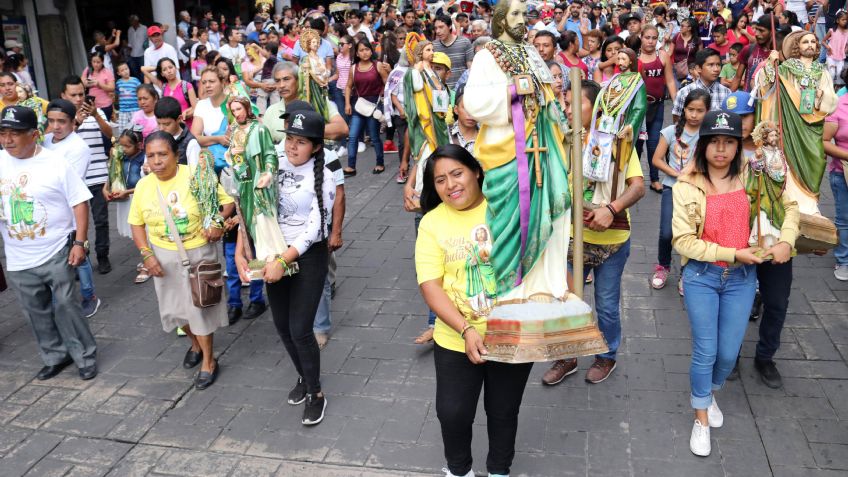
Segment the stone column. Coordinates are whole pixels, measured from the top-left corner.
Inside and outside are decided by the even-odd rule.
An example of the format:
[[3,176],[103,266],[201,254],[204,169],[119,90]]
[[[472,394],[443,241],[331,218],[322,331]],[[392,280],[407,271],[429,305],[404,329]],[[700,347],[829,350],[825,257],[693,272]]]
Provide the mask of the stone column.
[[176,37],[177,23],[175,14],[173,1],[165,0],[151,0],[154,21],[158,22],[164,25],[168,25],[168,30],[164,36],[165,41],[175,48],[177,47]]

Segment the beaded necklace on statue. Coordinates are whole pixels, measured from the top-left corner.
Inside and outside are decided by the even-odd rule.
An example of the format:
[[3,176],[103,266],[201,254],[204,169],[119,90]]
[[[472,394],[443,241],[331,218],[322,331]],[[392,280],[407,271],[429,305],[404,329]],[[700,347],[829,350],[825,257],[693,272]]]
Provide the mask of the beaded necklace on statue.
[[538,77],[533,73],[533,69],[523,44],[508,44],[498,40],[492,40],[487,43],[486,47],[490,52],[504,73],[510,76],[526,74],[529,74],[532,79],[534,86],[534,94],[524,96],[524,107],[526,111],[534,111],[538,104],[544,104],[544,99],[542,95],[542,91],[543,83],[540,82]]

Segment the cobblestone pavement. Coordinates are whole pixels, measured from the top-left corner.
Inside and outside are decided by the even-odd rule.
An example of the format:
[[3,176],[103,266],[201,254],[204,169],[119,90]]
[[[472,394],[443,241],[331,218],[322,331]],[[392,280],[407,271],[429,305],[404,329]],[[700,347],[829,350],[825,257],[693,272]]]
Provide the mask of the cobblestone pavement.
[[[113,273],[94,277],[103,307],[90,321],[98,341],[100,374],[94,381],[82,382],[72,367],[50,381],[40,382],[33,378],[40,366],[32,333],[10,291],[0,296],[0,476],[132,476],[155,475],[204,476],[385,476],[438,474],[444,462],[434,405],[435,383],[431,347],[410,344],[426,324],[426,309],[417,291],[413,261],[413,218],[400,207],[400,188],[390,173],[397,156],[388,156],[389,172],[379,176],[363,173],[349,181],[345,244],[338,256],[338,290],[333,306],[334,333],[322,356],[323,386],[330,400],[325,421],[314,429],[300,425],[301,407],[288,406],[284,399],[296,376],[267,314],[216,333],[215,346],[222,369],[218,383],[205,391],[193,390],[191,373],[180,366],[188,341],[162,331],[152,284],[132,285],[137,255],[129,241],[113,235]],[[713,432],[713,454],[707,458],[695,458],[687,448],[692,419],[688,403],[689,327],[675,285],[676,271],[665,290],[652,290],[648,283],[656,253],[659,196],[649,192],[634,210],[633,248],[623,280],[623,340],[618,368],[606,383],[589,386],[582,378],[590,358],[580,359],[581,371],[556,387],[544,388],[539,380],[547,365],[537,364],[525,393],[512,475],[547,476],[581,475],[590,476],[836,476],[848,473],[848,284],[832,278],[833,257],[796,257],[790,311],[778,356],[785,387],[774,391],[759,383],[751,364],[757,325],[750,326],[743,348],[742,381],[731,382],[717,397],[726,416],[724,427]],[[475,425],[474,471],[485,476],[486,421],[480,404]],[[823,211],[832,216],[832,198],[824,185]],[[360,170],[369,170],[374,155],[364,154]]]

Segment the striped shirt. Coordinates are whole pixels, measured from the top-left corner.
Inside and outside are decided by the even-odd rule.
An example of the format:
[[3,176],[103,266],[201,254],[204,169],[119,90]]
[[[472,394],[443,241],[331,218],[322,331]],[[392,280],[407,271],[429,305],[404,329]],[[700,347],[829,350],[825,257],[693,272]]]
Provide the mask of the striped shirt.
[[[88,187],[104,184],[108,179],[108,155],[105,147],[104,136],[96,119],[92,116],[88,116],[76,130],[77,134],[83,139],[88,146],[91,152],[91,158],[85,178],[85,182]],[[102,110],[97,109],[97,114],[102,118],[107,121],[106,117]]]
[[116,82],[116,86],[118,97],[119,111],[126,112],[133,112],[139,110],[137,99],[137,91],[141,84],[138,78],[132,77],[126,80],[120,78]]
[[451,70],[450,75],[447,81],[448,86],[453,89],[459,79],[467,68],[468,64],[472,61],[474,54],[474,50],[470,41],[466,37],[458,36],[450,45],[446,45],[440,40],[435,40],[433,44],[435,52],[443,52],[450,58],[451,64]]
[[351,63],[351,57],[340,54],[336,56],[336,67],[338,71],[339,76],[337,80],[337,88],[343,91],[346,87],[347,83],[349,79]]

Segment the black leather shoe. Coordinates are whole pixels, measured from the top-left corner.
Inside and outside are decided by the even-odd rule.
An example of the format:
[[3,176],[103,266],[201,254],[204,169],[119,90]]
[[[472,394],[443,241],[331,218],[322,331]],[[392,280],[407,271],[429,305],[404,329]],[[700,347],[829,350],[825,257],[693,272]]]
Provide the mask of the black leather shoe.
[[193,351],[190,347],[185,355],[183,362],[183,367],[187,369],[193,368],[199,364],[202,360],[202,351]]
[[47,380],[52,378],[59,374],[62,370],[74,362],[71,358],[67,358],[66,360],[58,364],[54,365],[48,365],[43,367],[38,373],[36,377],[39,380]]
[[267,310],[267,305],[264,303],[260,303],[252,302],[246,309],[242,318],[248,320],[256,318],[263,314]]
[[233,325],[241,319],[242,315],[242,309],[234,307],[228,307],[228,319],[229,325]]
[[763,361],[755,359],[754,362],[754,369],[758,372],[763,383],[770,388],[775,389],[781,388],[783,384],[782,382],[782,378],[773,360]]
[[209,372],[201,371],[199,372],[195,381],[195,386],[197,390],[203,390],[207,388],[213,384],[216,380],[219,372],[219,368],[217,360],[215,360],[215,366],[211,373]]
[[98,264],[97,269],[100,274],[107,274],[112,271],[112,267],[108,257],[98,258]]
[[97,376],[98,372],[96,364],[92,364],[92,365],[79,369],[79,374],[82,380],[88,380],[92,379]]

